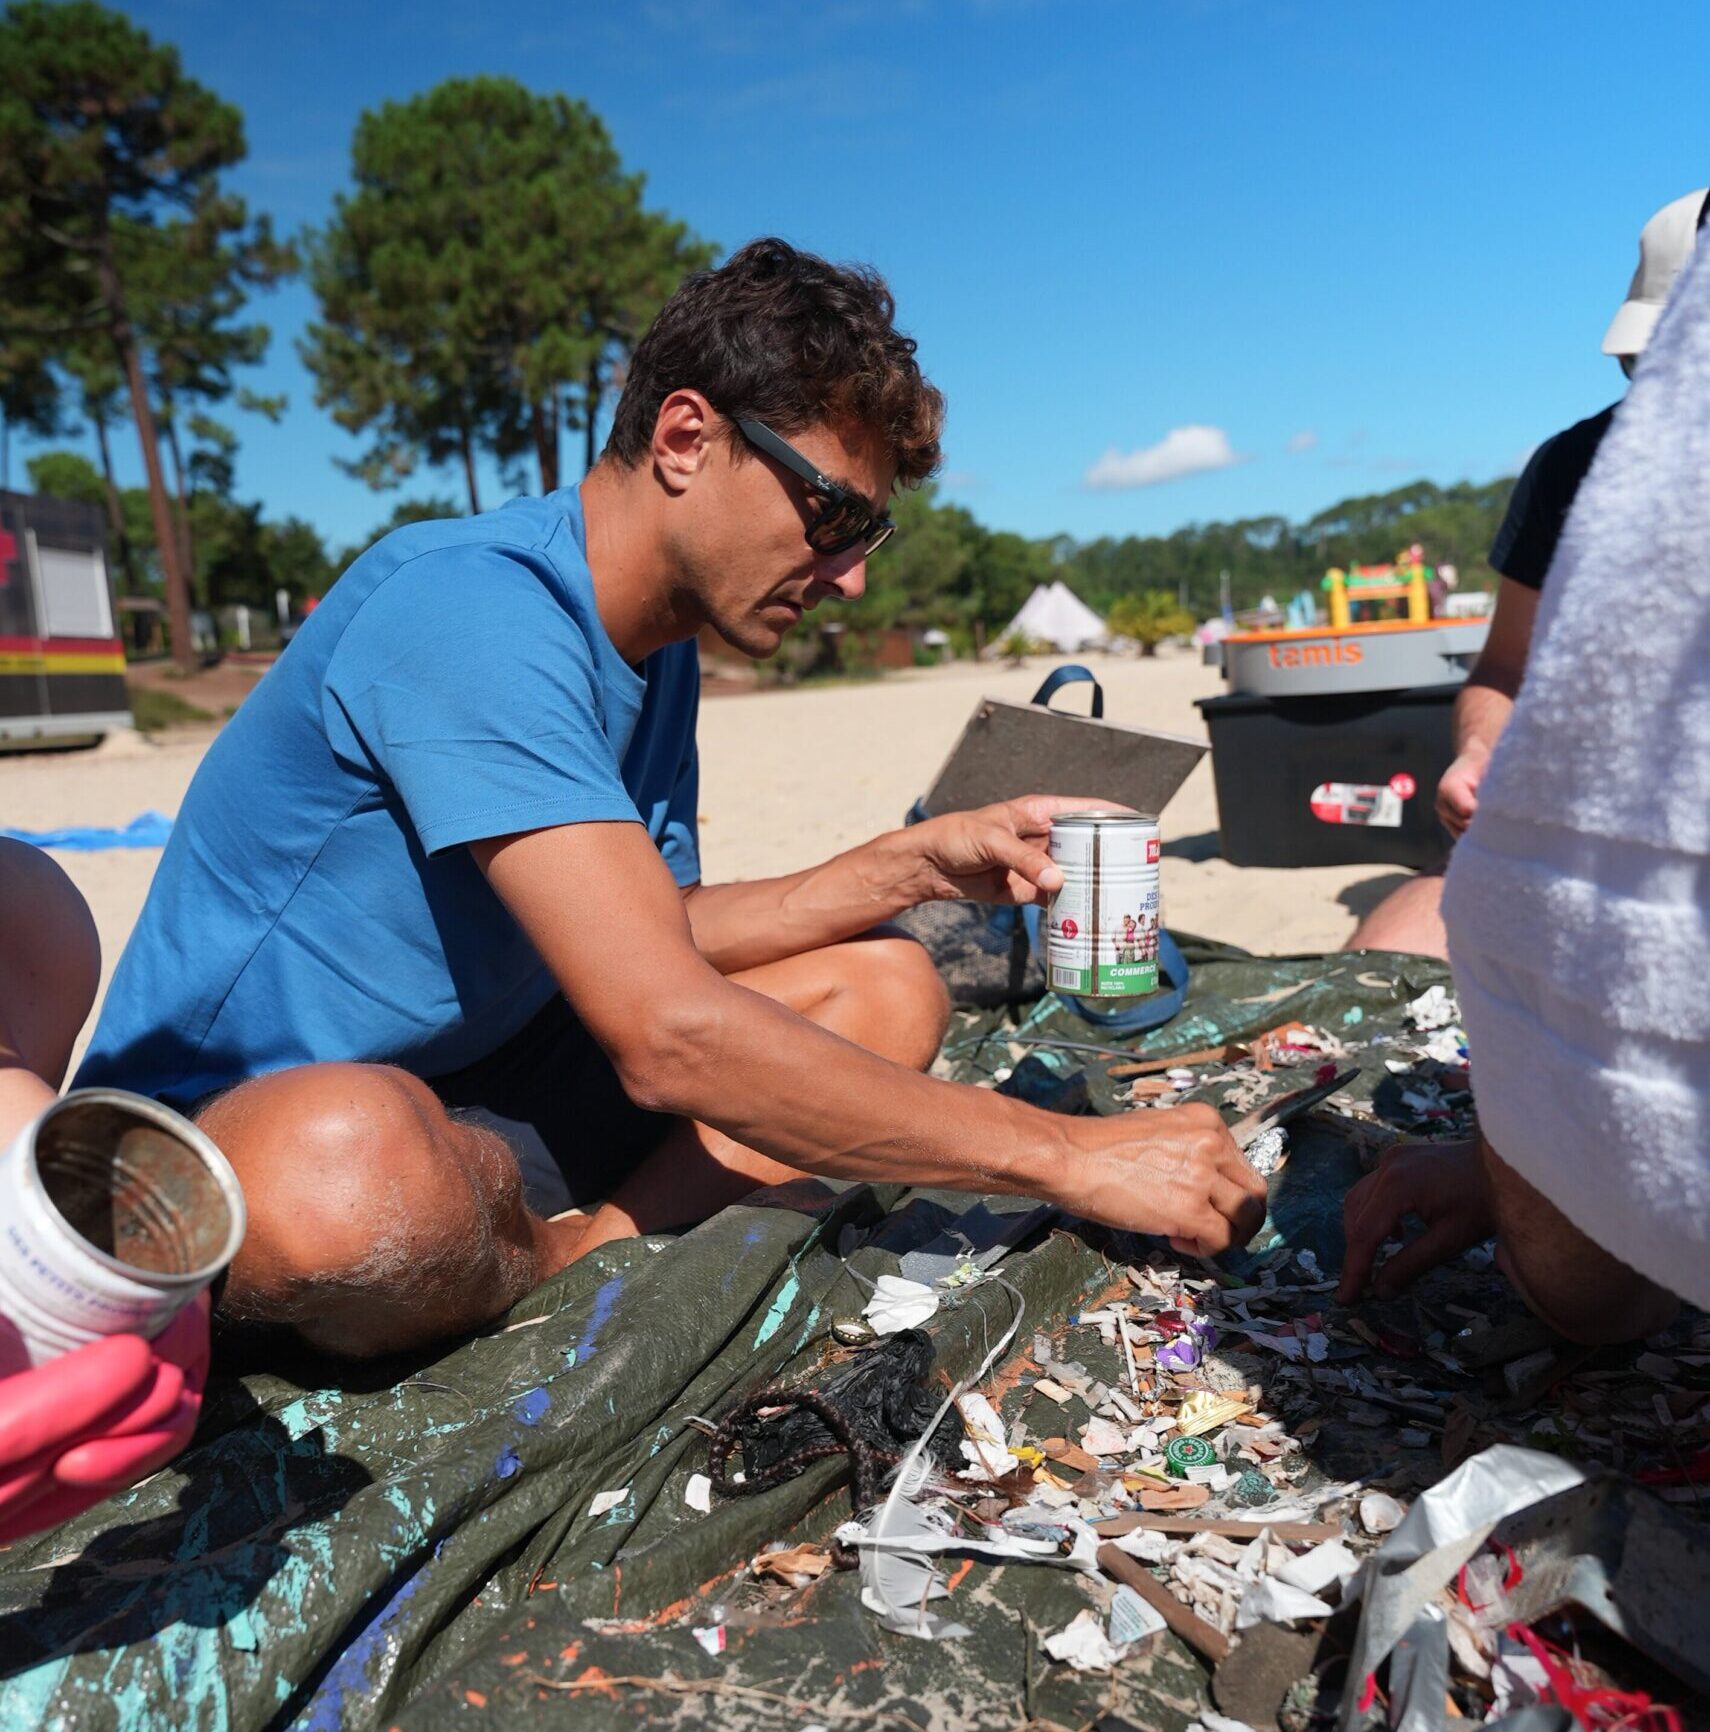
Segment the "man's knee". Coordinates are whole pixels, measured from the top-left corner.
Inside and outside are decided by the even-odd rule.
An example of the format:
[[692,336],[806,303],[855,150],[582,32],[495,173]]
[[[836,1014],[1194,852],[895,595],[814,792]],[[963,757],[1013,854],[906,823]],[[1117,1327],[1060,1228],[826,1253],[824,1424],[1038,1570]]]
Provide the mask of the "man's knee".
[[889,1017],[894,1017],[899,1038],[907,1050],[907,1061],[925,1070],[937,1055],[950,1018],[951,1003],[943,981],[927,950],[910,936],[882,929],[880,933],[846,947],[858,986]]
[[535,1255],[514,1158],[493,1133],[453,1121],[420,1079],[388,1066],[327,1063],[245,1082],[208,1105],[199,1121],[230,1158],[246,1193],[250,1228],[222,1298],[222,1312],[239,1320],[288,1324],[315,1347],[354,1358],[424,1344],[485,1322],[534,1284]]
[[1447,959],[1447,938],[1441,910],[1444,877],[1441,869],[1418,874],[1395,888],[1367,913],[1343,948],[1347,950],[1373,949],[1428,955]]
[[88,906],[62,867],[46,853],[27,844],[0,838],[0,1022],[8,1025],[29,1067],[57,1087],[99,987],[101,960],[99,936]]
[[1646,1338],[1665,1328],[1679,1308],[1675,1297],[1601,1247],[1571,1222],[1551,1201],[1485,1145],[1481,1156],[1495,1209],[1499,1265],[1535,1315],[1566,1338],[1587,1346]]

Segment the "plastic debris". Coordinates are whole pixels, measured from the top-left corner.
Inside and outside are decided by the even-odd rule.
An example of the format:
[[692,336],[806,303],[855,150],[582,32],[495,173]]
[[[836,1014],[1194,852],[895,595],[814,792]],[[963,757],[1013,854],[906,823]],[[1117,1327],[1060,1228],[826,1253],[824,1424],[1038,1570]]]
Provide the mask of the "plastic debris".
[[1139,1496],[1141,1508],[1149,1512],[1166,1512],[1198,1508],[1210,1501],[1211,1492],[1207,1486],[1194,1484],[1171,1484],[1170,1486],[1143,1490]]
[[1395,1498],[1380,1492],[1373,1492],[1361,1497],[1359,1505],[1360,1520],[1366,1532],[1373,1534],[1387,1534],[1400,1525],[1406,1513],[1403,1507]]
[[607,1514],[621,1505],[629,1498],[631,1488],[627,1486],[617,1489],[605,1490],[595,1494],[588,1505],[588,1516],[596,1518]]
[[1177,1431],[1184,1437],[1194,1437],[1222,1426],[1248,1410],[1251,1405],[1244,1396],[1224,1396],[1205,1391],[1195,1391],[1183,1400],[1176,1416]]
[[1287,1152],[1287,1128],[1280,1125],[1274,1125],[1256,1135],[1243,1151],[1248,1161],[1262,1177],[1271,1177],[1281,1165]]
[[[1509,1446],[1498,1446],[1472,1458],[1423,1495],[1364,1568],[1362,1615],[1350,1664],[1350,1676],[1362,1679],[1376,1671],[1435,1597],[1480,1549],[1499,1521],[1531,1505],[1586,1483],[1583,1469],[1557,1458]],[[1342,1725],[1345,1732],[1355,1723],[1356,1691],[1345,1697]]]
[[[888,1456],[915,1442],[939,1411],[942,1397],[930,1381],[935,1353],[932,1337],[920,1330],[902,1330],[839,1364],[818,1386],[759,1389],[741,1401],[709,1443],[708,1474],[720,1496],[737,1495],[734,1478],[726,1471],[734,1449],[739,1445],[749,1483],[758,1491],[800,1472],[802,1466],[851,1437]],[[946,1473],[963,1464],[958,1445],[964,1431],[959,1413],[947,1413],[932,1439],[933,1462]]]
[[1041,1519],[1036,1510],[1024,1521],[1006,1520],[1003,1524],[986,1527],[984,1537],[973,1537],[948,1526],[948,1516],[942,1507],[905,1504],[898,1506],[921,1517],[920,1523],[880,1536],[859,1520],[845,1523],[837,1531],[837,1541],[858,1551],[864,1557],[870,1552],[923,1559],[946,1554],[1000,1561],[1034,1562],[1089,1573],[1096,1571],[1097,1539],[1090,1528],[1069,1514],[1057,1519]]
[[1460,1011],[1458,1003],[1441,984],[1432,986],[1406,1006],[1406,1016],[1423,1033],[1460,1022]]
[[1167,1627],[1159,1613],[1126,1584],[1118,1586],[1111,1602],[1108,1624],[1108,1634],[1113,1646],[1126,1650],[1136,1643],[1162,1631]]
[[684,1501],[689,1508],[701,1514],[710,1514],[712,1487],[710,1477],[698,1472],[691,1474],[685,1488]]
[[1335,1609],[1318,1597],[1274,1576],[1268,1576],[1252,1583],[1243,1595],[1235,1617],[1235,1628],[1246,1629],[1259,1622],[1291,1623],[1306,1618],[1329,1617]]
[[1168,1371],[1188,1371],[1199,1364],[1201,1355],[1198,1343],[1188,1335],[1163,1343],[1156,1351],[1155,1362],[1160,1369]]
[[753,1558],[751,1566],[756,1574],[771,1577],[792,1586],[800,1586],[817,1579],[832,1567],[831,1554],[825,1549],[811,1544],[792,1547],[780,1547],[762,1552]]
[[1275,1489],[1263,1475],[1255,1469],[1250,1469],[1238,1475],[1230,1491],[1231,1501],[1243,1507],[1261,1507],[1275,1501],[1277,1496]]
[[1005,1446],[1002,1422],[986,1397],[976,1392],[968,1392],[957,1398],[956,1405],[961,1413],[967,1434],[959,1447],[969,1464],[960,1476],[966,1479],[998,1480],[1014,1471],[1020,1460]]
[[1081,1432],[1081,1446],[1091,1456],[1118,1456],[1127,1453],[1129,1433],[1108,1420],[1094,1417]]
[[906,1329],[917,1328],[935,1314],[940,1303],[938,1294],[930,1287],[918,1282],[887,1274],[877,1277],[874,1295],[865,1308],[863,1315],[878,1335],[887,1336]]
[[1065,1628],[1045,1638],[1045,1649],[1053,1660],[1067,1663],[1079,1671],[1109,1672],[1124,1656],[1124,1652],[1111,1642],[1096,1612],[1089,1608],[1082,1610]]
[[1343,1541],[1325,1541],[1305,1553],[1292,1557],[1274,1572],[1276,1579],[1310,1594],[1321,1595],[1330,1587],[1344,1583],[1353,1577],[1359,1569],[1359,1559]]

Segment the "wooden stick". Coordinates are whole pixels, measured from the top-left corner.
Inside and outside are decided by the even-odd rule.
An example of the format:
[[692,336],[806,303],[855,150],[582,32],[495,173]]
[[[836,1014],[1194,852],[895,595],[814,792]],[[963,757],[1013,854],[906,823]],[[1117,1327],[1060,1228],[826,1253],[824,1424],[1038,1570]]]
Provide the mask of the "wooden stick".
[[1110,1066],[1107,1074],[1114,1079],[1160,1074],[1171,1069],[1223,1059],[1235,1059],[1246,1056],[1246,1048],[1232,1043],[1153,1060],[1124,1062]]
[[1095,1533],[1102,1538],[1111,1539],[1142,1529],[1189,1537],[1209,1533],[1231,1538],[1253,1538],[1265,1531],[1279,1541],[1310,1543],[1342,1538],[1340,1524],[1328,1522],[1279,1522],[1190,1516],[1135,1511],[1105,1519],[1093,1524]]
[[1142,1566],[1111,1543],[1107,1542],[1098,1548],[1097,1562],[1104,1573],[1131,1588],[1160,1614],[1168,1628],[1214,1666],[1221,1664],[1230,1651],[1230,1640],[1181,1602]]

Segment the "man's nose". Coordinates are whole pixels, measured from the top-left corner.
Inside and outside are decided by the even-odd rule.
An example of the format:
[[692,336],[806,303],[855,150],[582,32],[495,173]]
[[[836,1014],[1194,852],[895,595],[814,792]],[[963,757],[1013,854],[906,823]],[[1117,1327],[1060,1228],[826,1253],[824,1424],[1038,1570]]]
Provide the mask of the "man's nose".
[[814,574],[815,581],[826,588],[834,591],[843,599],[852,601],[860,598],[866,588],[865,577],[866,556],[863,549],[858,546],[842,553],[817,561]]

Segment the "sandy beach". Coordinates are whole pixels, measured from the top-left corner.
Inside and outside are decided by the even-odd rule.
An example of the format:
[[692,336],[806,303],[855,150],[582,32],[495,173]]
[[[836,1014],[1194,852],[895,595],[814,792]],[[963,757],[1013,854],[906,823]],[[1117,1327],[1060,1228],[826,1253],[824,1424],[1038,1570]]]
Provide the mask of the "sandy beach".
[[[891,675],[878,682],[716,697],[704,702],[700,721],[702,846],[707,881],[754,878],[799,869],[898,824],[912,801],[928,784],[981,696],[1029,699],[1052,662],[1037,658],[1021,669],[964,663]],[[1163,814],[1165,921],[1175,929],[1212,936],[1261,952],[1285,954],[1338,948],[1367,909],[1405,875],[1385,865],[1281,870],[1230,867],[1217,854],[1217,813],[1208,759],[1202,762]],[[173,814],[216,730],[211,726],[176,728],[154,737],[118,736],[92,751],[0,757],[0,823],[41,830],[72,825],[123,825],[147,809]],[[1194,699],[1221,691],[1220,676],[1182,651],[1152,659],[1085,656],[1105,687],[1107,719],[1205,737]],[[140,910],[160,854],[154,850],[56,854],[94,910],[103,945],[103,990]],[[1082,708],[1085,700],[1070,692],[1058,705]]]

